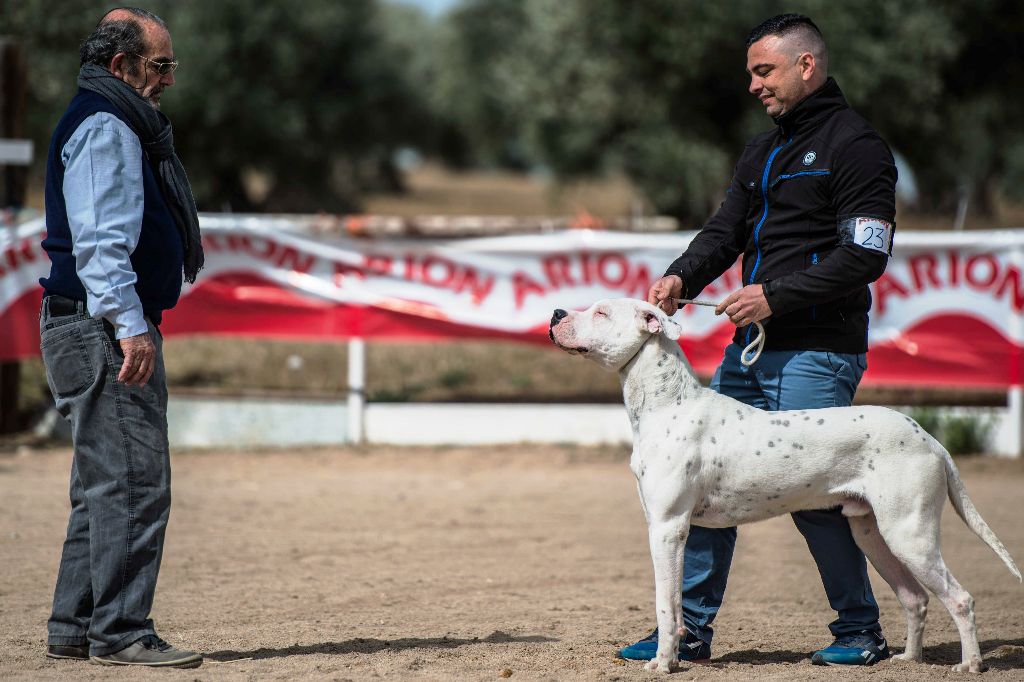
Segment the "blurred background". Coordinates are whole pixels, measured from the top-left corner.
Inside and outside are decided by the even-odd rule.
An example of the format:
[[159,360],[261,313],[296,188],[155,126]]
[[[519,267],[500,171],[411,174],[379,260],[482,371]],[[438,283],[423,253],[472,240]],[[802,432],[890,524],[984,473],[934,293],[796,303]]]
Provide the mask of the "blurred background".
[[[933,227],[950,226],[961,201],[967,201],[970,228],[1021,224],[1018,203],[1024,199],[1024,58],[1024,6],[1013,0],[863,0],[859,2],[739,0],[718,3],[678,0],[307,0],[299,5],[281,0],[158,0],[144,4],[167,20],[181,66],[163,107],[174,123],[177,143],[202,211],[355,212],[381,206],[381,196],[407,197],[420,180],[480,183],[479,172],[509,172],[508,206],[431,205],[424,195],[413,210],[545,211],[562,206],[520,196],[519,173],[550,194],[582,181],[613,183],[618,201],[677,218],[685,229],[695,227],[716,207],[746,138],[771,126],[760,105],[747,91],[744,41],[751,27],[782,10],[806,13],[821,26],[830,49],[830,68],[853,106],[871,121],[901,158],[903,221],[934,218]],[[44,150],[53,126],[75,90],[79,43],[111,4],[86,0],[21,0],[3,2],[0,30],[22,41],[28,65],[27,133]],[[28,205],[40,206],[41,155],[37,153]],[[624,209],[612,203],[579,208],[610,211]]]
[[[744,44],[749,29],[771,15],[792,10],[810,15],[821,28],[830,50],[830,69],[853,107],[874,124],[895,152],[900,166],[898,229],[985,229],[1024,226],[1024,4],[1013,0],[865,0],[859,2],[742,0],[715,3],[684,0],[307,0],[300,4],[276,0],[157,0],[143,4],[167,20],[181,67],[162,107],[174,123],[176,147],[190,176],[200,211],[235,213],[587,215],[606,221],[622,215],[668,215],[682,229],[695,229],[717,207],[747,137],[772,126],[759,102],[748,94]],[[617,378],[539,349],[511,344],[495,368],[492,343],[399,345],[383,343],[368,350],[369,400],[620,400]],[[50,132],[75,91],[79,44],[111,4],[87,0],[7,0],[0,5],[0,32],[19,43],[28,71],[24,136],[35,141],[35,163],[28,171],[24,208],[41,211],[43,162]],[[172,390],[331,395],[345,392],[344,349],[335,345],[211,339],[168,341],[168,371]],[[24,422],[47,398],[40,368],[29,361],[20,375]],[[881,396],[888,402],[950,402],[940,389]],[[1005,392],[960,391],[959,404],[1003,403]]]

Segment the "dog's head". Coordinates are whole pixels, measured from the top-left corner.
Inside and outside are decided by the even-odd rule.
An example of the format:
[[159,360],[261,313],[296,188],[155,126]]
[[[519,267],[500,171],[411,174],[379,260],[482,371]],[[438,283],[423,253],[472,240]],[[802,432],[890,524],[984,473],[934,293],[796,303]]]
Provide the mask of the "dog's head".
[[631,299],[607,299],[598,302],[585,311],[569,312],[559,309],[555,310],[549,326],[549,336],[556,346],[570,353],[583,355],[609,370],[617,371],[639,352],[642,345],[654,334],[663,334],[673,340],[680,338],[681,327],[659,309],[643,301]]

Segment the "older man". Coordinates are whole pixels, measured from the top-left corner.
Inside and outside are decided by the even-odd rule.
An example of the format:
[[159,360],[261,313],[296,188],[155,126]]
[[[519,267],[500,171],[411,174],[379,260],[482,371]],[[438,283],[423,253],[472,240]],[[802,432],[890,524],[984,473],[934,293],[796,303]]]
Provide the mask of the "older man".
[[[715,312],[727,314],[738,329],[711,384],[714,390],[765,410],[794,410],[850,405],[866,365],[869,295],[868,284],[883,274],[891,250],[894,227],[896,168],[889,148],[872,127],[849,107],[837,83],[827,76],[828,52],[818,27],[805,15],[787,14],[771,18],[752,30],[747,42],[748,90],[761,101],[776,127],[751,139],[738,162],[725,200],[685,251],[650,288],[647,300],[673,315],[678,297],[694,297],[742,255],[744,287],[727,296]],[[839,509],[795,513],[793,517],[817,564],[829,602],[839,617],[829,625],[835,641],[812,654],[812,663],[869,665],[889,656],[862,553]],[[683,591],[684,620],[688,631],[680,645],[680,659],[695,661],[710,658],[713,621],[722,603],[736,538],[736,528],[712,529],[693,526],[685,548]],[[766,349],[752,368],[741,365],[740,353],[756,321],[766,322]],[[650,660],[657,649],[656,634],[620,650],[622,657]]]
[[197,667],[203,656],[173,647],[159,638],[149,617],[156,586],[170,506],[170,475],[166,414],[167,397],[159,326],[163,312],[177,304],[183,276],[193,282],[203,262],[195,205],[184,171],[174,152],[170,123],[158,109],[163,91],[174,84],[175,62],[169,32],[160,17],[139,8],[120,8],[107,13],[82,45],[78,91],[53,133],[48,155],[45,192],[47,235],[43,245],[51,260],[51,272],[41,283],[45,290],[40,318],[41,346],[48,382],[59,411],[71,422],[74,448],[70,486],[71,512],[48,627],[47,656],[116,665]]

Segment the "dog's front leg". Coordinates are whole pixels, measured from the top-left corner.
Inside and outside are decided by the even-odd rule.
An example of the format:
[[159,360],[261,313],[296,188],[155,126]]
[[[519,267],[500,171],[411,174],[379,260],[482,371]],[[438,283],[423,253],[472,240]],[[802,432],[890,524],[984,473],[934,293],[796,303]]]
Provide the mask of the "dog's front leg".
[[650,670],[668,673],[678,668],[678,646],[683,624],[681,598],[681,584],[683,572],[684,549],[689,529],[689,512],[681,516],[650,520],[648,530],[655,577],[657,622],[659,629],[657,654],[645,667]]

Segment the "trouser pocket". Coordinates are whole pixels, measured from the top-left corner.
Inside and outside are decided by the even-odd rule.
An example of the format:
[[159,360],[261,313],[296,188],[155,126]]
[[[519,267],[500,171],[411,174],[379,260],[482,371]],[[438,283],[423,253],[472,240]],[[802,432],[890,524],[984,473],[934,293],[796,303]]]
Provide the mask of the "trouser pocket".
[[52,394],[56,400],[71,398],[82,393],[94,383],[96,378],[96,369],[87,347],[79,324],[61,326],[44,331],[41,337],[41,351],[46,369],[47,381]]

